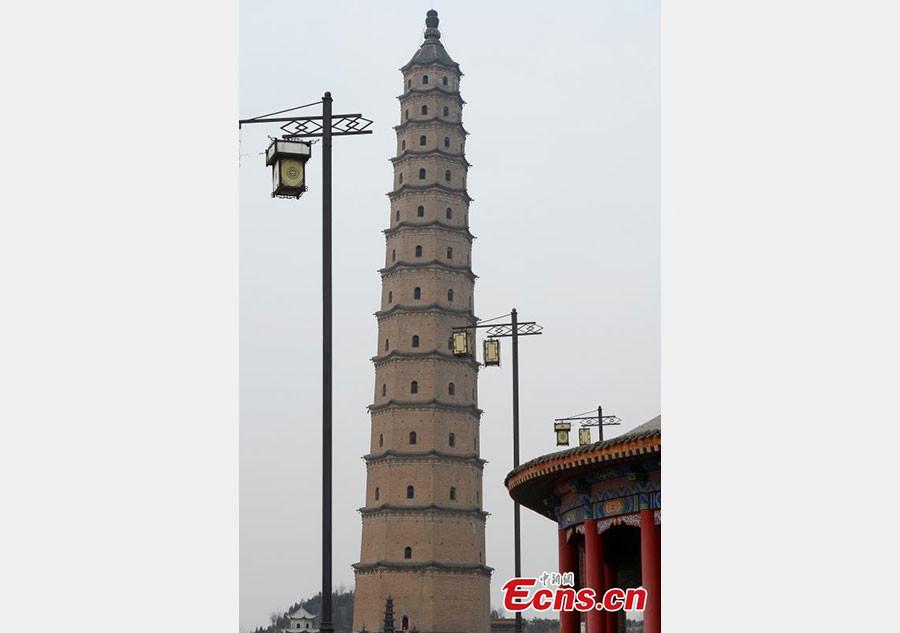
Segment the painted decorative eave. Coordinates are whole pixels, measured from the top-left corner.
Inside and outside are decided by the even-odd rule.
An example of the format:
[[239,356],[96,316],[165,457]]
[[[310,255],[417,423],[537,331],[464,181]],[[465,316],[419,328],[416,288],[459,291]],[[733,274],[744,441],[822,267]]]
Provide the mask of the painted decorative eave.
[[413,229],[425,229],[434,227],[440,229],[451,232],[464,234],[470,242],[477,238],[469,231],[469,226],[455,226],[447,224],[440,220],[433,220],[425,222],[412,222],[404,220],[399,222],[392,227],[381,231],[386,235],[391,235],[398,232],[402,229],[406,228]]
[[618,437],[541,456],[529,461],[510,472],[505,479],[505,485],[511,493],[516,487],[534,479],[557,474],[595,464],[604,464],[643,455],[655,454],[661,453],[661,415]]

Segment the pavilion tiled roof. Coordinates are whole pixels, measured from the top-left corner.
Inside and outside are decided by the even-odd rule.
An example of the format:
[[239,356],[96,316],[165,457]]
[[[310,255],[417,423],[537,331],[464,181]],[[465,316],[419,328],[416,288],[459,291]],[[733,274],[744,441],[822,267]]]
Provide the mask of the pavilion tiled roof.
[[661,416],[657,416],[647,422],[619,436],[606,440],[543,455],[527,462],[510,472],[505,479],[507,487],[510,479],[519,474],[546,463],[557,461],[567,461],[572,458],[582,455],[602,453],[609,453],[611,449],[655,437],[661,437]]

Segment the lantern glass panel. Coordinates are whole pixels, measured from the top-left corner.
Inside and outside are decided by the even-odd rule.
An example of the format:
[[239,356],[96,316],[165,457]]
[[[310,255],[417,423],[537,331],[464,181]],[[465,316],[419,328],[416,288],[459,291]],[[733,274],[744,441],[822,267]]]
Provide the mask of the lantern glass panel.
[[585,427],[579,429],[579,445],[582,446],[586,445],[591,444],[591,433],[590,428]]
[[557,437],[557,446],[569,446],[569,434],[571,427],[571,423],[559,422],[554,425]]
[[458,331],[453,333],[453,353],[456,355],[469,355],[468,337],[466,331]]
[[487,366],[500,366],[500,341],[495,339],[488,339],[484,341],[484,364]]

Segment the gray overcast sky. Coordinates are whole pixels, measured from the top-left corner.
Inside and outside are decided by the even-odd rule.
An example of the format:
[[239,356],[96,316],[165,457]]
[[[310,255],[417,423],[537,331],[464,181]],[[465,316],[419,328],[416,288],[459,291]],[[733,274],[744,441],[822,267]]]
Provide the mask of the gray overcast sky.
[[[384,241],[380,231],[388,225],[391,167],[402,82],[399,70],[421,44],[426,10],[439,10],[444,45],[463,70],[464,125],[471,134],[467,143],[472,233],[477,315],[484,320],[518,308],[522,319],[539,321],[546,333],[521,342],[522,460],[555,450],[552,418],[592,409],[598,402],[625,421],[615,434],[633,427],[660,413],[659,0],[604,0],[589,3],[387,2],[244,2],[240,6],[240,116],[249,117],[317,100],[326,89],[333,93],[336,112],[361,112],[375,121],[373,136],[335,139],[335,422],[334,585],[354,586],[351,564],[358,560],[365,471],[361,456],[367,452],[374,371],[368,358],[374,355]],[[269,198],[269,173],[260,154],[277,130],[250,126],[241,131],[240,207],[241,359],[240,545],[241,631],[267,623],[267,615],[320,590],[320,221],[321,166],[318,146],[308,167],[309,192],[298,202]],[[484,504],[487,511],[487,564],[494,567],[492,603],[499,606],[499,588],[512,574],[512,506],[502,480],[511,467],[510,367],[482,370],[478,401],[483,410]],[[556,568],[555,524],[523,509],[523,571],[527,576]]]

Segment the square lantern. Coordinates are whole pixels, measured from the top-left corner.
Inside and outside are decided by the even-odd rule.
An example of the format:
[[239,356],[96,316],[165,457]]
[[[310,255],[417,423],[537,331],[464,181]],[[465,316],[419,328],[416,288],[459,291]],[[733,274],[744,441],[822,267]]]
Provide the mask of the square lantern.
[[500,341],[497,339],[486,339],[483,344],[483,354],[485,366],[500,366]]
[[470,338],[467,331],[463,330],[454,331],[452,336],[453,346],[453,353],[457,356],[465,356],[471,354]]
[[266,164],[272,167],[273,186],[272,197],[299,198],[307,189],[305,182],[305,164],[311,155],[311,143],[302,141],[274,139],[267,150],[266,155]]
[[583,427],[579,429],[579,445],[582,446],[586,445],[591,444],[591,432],[589,427]]
[[557,438],[557,446],[569,446],[569,433],[571,429],[571,423],[565,422],[556,422],[554,426]]

